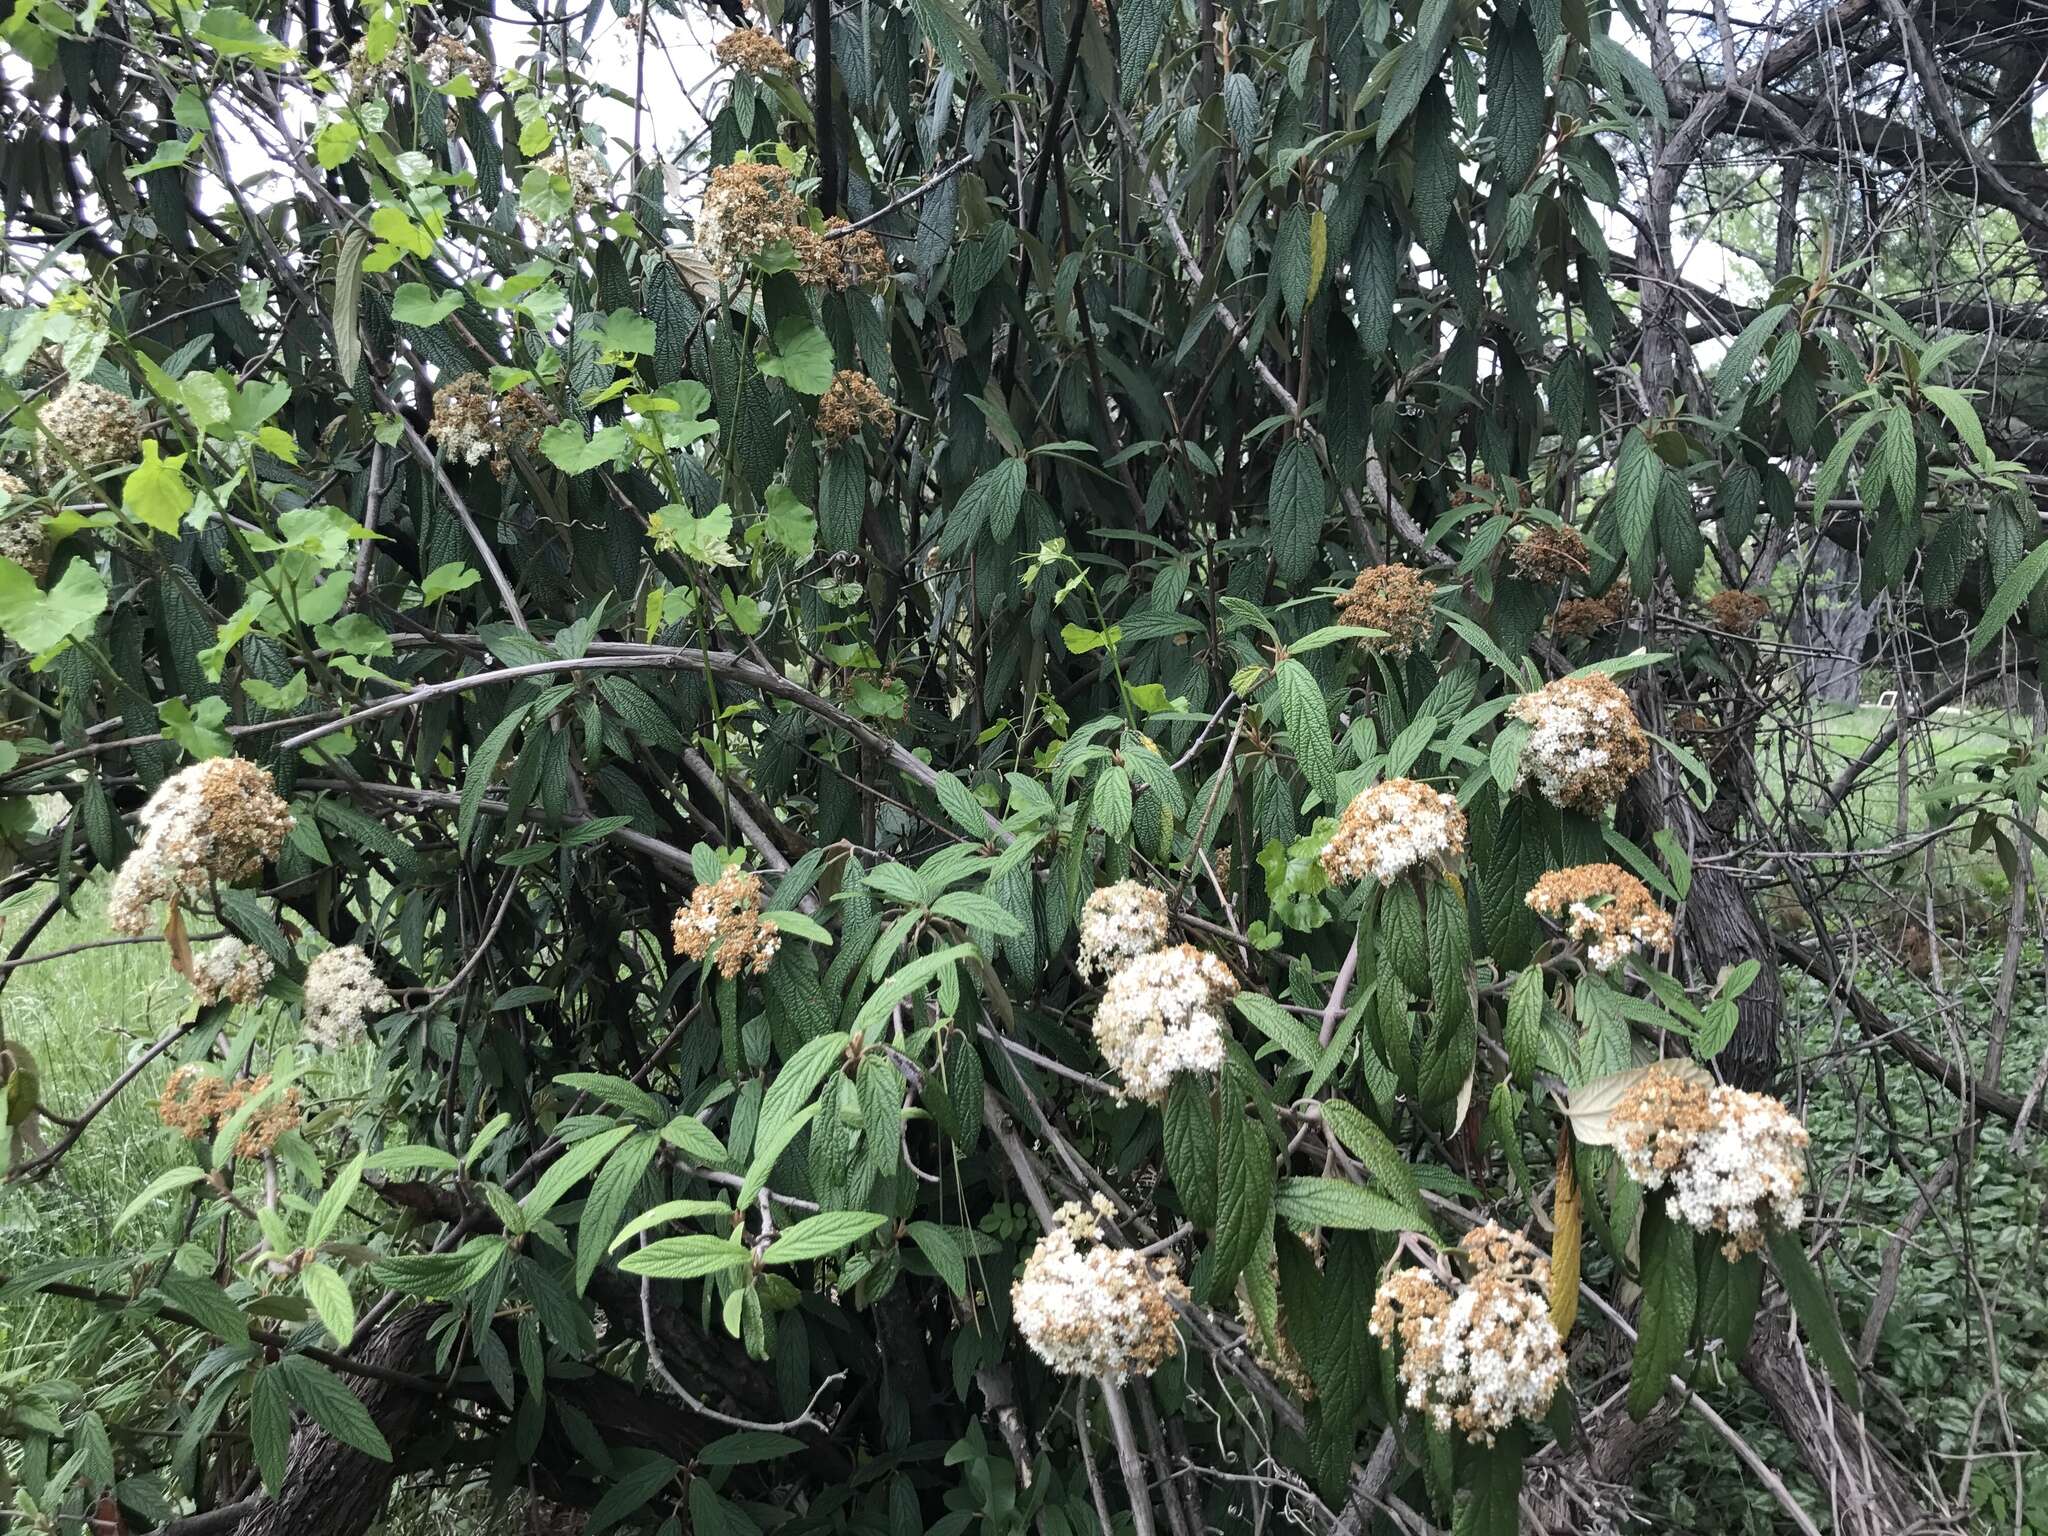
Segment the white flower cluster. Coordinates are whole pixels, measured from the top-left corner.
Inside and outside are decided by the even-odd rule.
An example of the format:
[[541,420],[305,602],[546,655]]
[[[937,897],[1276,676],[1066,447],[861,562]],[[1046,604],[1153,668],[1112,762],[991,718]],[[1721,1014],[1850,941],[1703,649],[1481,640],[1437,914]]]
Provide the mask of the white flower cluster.
[[1732,1259],[1761,1248],[1767,1229],[1794,1230],[1802,1223],[1807,1130],[1777,1098],[1707,1083],[1661,1066],[1648,1070],[1617,1103],[1611,1116],[1617,1152],[1631,1176],[1650,1191],[1669,1187],[1671,1212],[1694,1230],[1724,1235],[1723,1254]]
[[1399,1378],[1407,1387],[1406,1406],[1426,1413],[1439,1430],[1459,1429],[1472,1441],[1491,1444],[1498,1432],[1519,1420],[1541,1420],[1564,1374],[1567,1362],[1547,1301],[1548,1264],[1526,1239],[1490,1224],[1468,1234],[1462,1246],[1474,1265],[1473,1278],[1450,1289],[1426,1268],[1408,1268],[1386,1279],[1376,1295],[1368,1330],[1377,1338],[1400,1338]]
[[1569,939],[1587,944],[1587,961],[1595,970],[1605,970],[1644,950],[1670,951],[1674,937],[1672,917],[1657,906],[1653,895],[1639,878],[1611,863],[1602,863],[1546,872],[1524,897],[1527,906],[1554,918],[1566,919]]
[[204,894],[211,882],[233,883],[251,876],[278,853],[295,822],[286,802],[275,793],[270,772],[240,758],[214,758],[190,766],[166,780],[143,806],[139,816],[142,836],[111,884],[107,909],[109,925],[118,933],[140,935],[148,930],[154,903]]
[[108,388],[85,381],[74,382],[40,412],[40,423],[62,452],[45,453],[46,459],[61,464],[66,456],[89,468],[131,462],[139,456],[144,422],[143,408],[139,403]]
[[1096,1011],[1092,1030],[1099,1049],[1119,1075],[1125,1096],[1152,1103],[1163,1102],[1174,1076],[1183,1073],[1215,1073],[1224,1063],[1227,1029],[1219,1009],[1238,991],[1235,978],[1217,957],[1181,943],[1131,959],[1111,977]]
[[1077,966],[1084,979],[1109,974],[1124,962],[1157,949],[1165,942],[1168,930],[1168,914],[1165,896],[1137,881],[1125,880],[1094,891],[1085,902],[1080,923],[1080,945]]
[[227,937],[194,958],[190,980],[201,1005],[211,1005],[224,999],[237,1004],[248,1004],[260,999],[275,970],[270,956],[234,937]]
[[1120,1383],[1132,1376],[1148,1376],[1164,1361],[1180,1352],[1174,1302],[1187,1300],[1187,1288],[1174,1276],[1156,1274],[1144,1255],[1098,1242],[1096,1217],[1110,1213],[1109,1201],[1097,1194],[1093,1211],[1074,1202],[1058,1210],[1053,1228],[1039,1241],[1012,1290],[1013,1313],[1026,1343],[1050,1368],[1063,1374],[1112,1377]]
[[1629,782],[1649,765],[1648,743],[1625,693],[1602,673],[1564,678],[1516,699],[1511,712],[1531,727],[1519,767],[1518,784],[1534,779],[1543,795],[1557,806],[1596,815],[1619,799]]
[[357,944],[334,947],[315,957],[309,964],[304,985],[303,1026],[305,1039],[323,1050],[335,1050],[359,1043],[365,1036],[368,1019],[389,1012],[396,1005],[394,996],[378,976],[368,955]]
[[1332,838],[1321,854],[1321,865],[1332,883],[1351,883],[1371,874],[1384,886],[1431,860],[1441,864],[1463,854],[1468,823],[1454,796],[1408,778],[1394,778],[1362,790],[1347,806]]
[[598,155],[590,149],[579,145],[561,148],[537,161],[536,168],[550,175],[560,175],[569,185],[575,211],[581,211],[600,203],[610,180],[610,173]]

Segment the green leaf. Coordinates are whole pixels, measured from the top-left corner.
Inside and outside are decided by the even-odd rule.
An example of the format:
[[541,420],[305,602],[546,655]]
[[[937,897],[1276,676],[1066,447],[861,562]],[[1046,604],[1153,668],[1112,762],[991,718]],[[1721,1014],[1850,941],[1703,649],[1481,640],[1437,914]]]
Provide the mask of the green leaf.
[[1260,1119],[1244,1110],[1244,1101],[1251,1089],[1240,1080],[1238,1067],[1225,1067],[1218,1138],[1218,1187],[1216,1232],[1210,1250],[1210,1297],[1219,1300],[1233,1295],[1238,1275],[1270,1236],[1275,1182],[1273,1155]]
[[128,474],[123,486],[122,503],[124,512],[158,531],[175,537],[184,517],[194,504],[195,494],[182,471],[189,455],[177,454],[163,457],[155,440],[142,444],[142,462]]
[[1301,771],[1324,804],[1334,809],[1338,798],[1332,732],[1322,690],[1305,665],[1291,658],[1279,663],[1274,676],[1275,688],[1288,734],[1288,744]]
[[436,567],[422,579],[422,602],[431,605],[452,594],[476,586],[481,579],[481,573],[459,561],[450,561]]
[[1382,152],[1420,103],[1425,88],[1435,80],[1453,36],[1455,7],[1451,0],[1424,0],[1413,37],[1400,45],[1399,55],[1388,81],[1386,98],[1382,102],[1374,147]]
[[123,1209],[113,1224],[112,1232],[117,1234],[138,1214],[166,1194],[201,1181],[206,1177],[206,1171],[194,1165],[186,1165],[172,1168],[154,1178]]
[[[2048,541],[2037,546],[2008,573],[1987,605],[1970,640],[1969,653],[1973,657],[1983,650],[2028,601],[2036,587],[2048,573]],[[5,627],[4,613],[0,613],[0,629]],[[9,563],[0,561],[0,569]]]
[[1299,1231],[1321,1228],[1367,1231],[1422,1231],[1427,1226],[1416,1214],[1394,1199],[1379,1195],[1341,1179],[1297,1175],[1281,1180],[1273,1197],[1273,1209]]
[[1769,1254],[1801,1327],[1828,1371],[1836,1387],[1852,1409],[1861,1409],[1861,1387],[1855,1364],[1835,1310],[1797,1232],[1773,1230],[1767,1236]]
[[37,656],[69,640],[89,633],[109,601],[106,584],[92,563],[84,559],[71,559],[58,583],[45,593],[30,574],[11,559],[0,557],[0,632],[31,656]]
[[462,306],[463,296],[460,291],[447,291],[437,295],[423,283],[407,282],[399,285],[393,299],[391,316],[394,321],[426,327],[437,325]]
[[843,1055],[850,1037],[847,1032],[834,1032],[816,1037],[803,1045],[784,1063],[767,1089],[762,1102],[759,1123],[762,1135],[766,1135],[791,1118],[810,1100],[825,1076]]
[[257,1371],[252,1383],[248,1410],[252,1449],[267,1491],[274,1495],[282,1488],[289,1453],[291,1433],[291,1409],[284,1376],[275,1366]]
[[543,430],[539,441],[542,452],[556,467],[569,474],[580,474],[617,461],[629,451],[632,443],[624,426],[615,425],[602,428],[587,439],[580,424],[568,422],[554,425]]
[[1211,1100],[1212,1087],[1205,1078],[1183,1074],[1172,1080],[1162,1114],[1163,1150],[1168,1181],[1192,1223],[1204,1229],[1213,1228],[1216,1218],[1218,1167],[1218,1138]]
[[1387,1196],[1408,1212],[1416,1230],[1430,1232],[1434,1230],[1413,1171],[1386,1133],[1353,1104],[1331,1098],[1322,1102],[1321,1111],[1326,1126],[1350,1154],[1359,1160]]
[[887,1218],[871,1212],[836,1211],[822,1213],[799,1222],[774,1239],[762,1253],[763,1262],[794,1263],[817,1259],[849,1246],[879,1228]]
[[1639,1237],[1639,1264],[1643,1298],[1637,1322],[1638,1334],[1631,1370],[1627,1403],[1630,1416],[1640,1422],[1659,1402],[1684,1359],[1692,1336],[1697,1296],[1696,1234],[1670,1213],[1662,1194],[1649,1196],[1644,1202]]
[[727,1272],[744,1266],[752,1259],[748,1250],[724,1238],[701,1234],[688,1235],[658,1240],[621,1258],[618,1267],[625,1272],[663,1279],[696,1279]]
[[791,315],[779,322],[774,329],[772,349],[757,355],[756,362],[761,374],[780,379],[802,394],[821,396],[831,385],[834,375],[834,355],[830,339],[806,315]]
[[336,1375],[318,1363],[300,1355],[286,1355],[275,1368],[282,1373],[291,1398],[334,1439],[377,1460],[387,1462],[393,1460],[390,1447],[361,1400]]
[[625,1140],[635,1133],[635,1126],[621,1126],[576,1143],[550,1166],[520,1206],[528,1222],[539,1221],[579,1182],[588,1175]]
[[334,1231],[357,1189],[369,1155],[363,1150],[339,1172],[322,1196],[309,1223],[305,1245],[310,1248],[316,1247]]
[[356,1313],[348,1285],[336,1271],[322,1263],[315,1262],[304,1267],[300,1272],[302,1290],[338,1347],[345,1348],[352,1342],[355,1334]]
[[[1297,583],[1307,576],[1314,563],[1327,504],[1327,486],[1313,447],[1304,437],[1296,436],[1281,449],[1270,478],[1268,505],[1268,519],[1277,576],[1284,583]],[[1430,5],[1447,4],[1447,0],[1429,0]]]
[[963,1298],[967,1295],[967,1252],[959,1238],[946,1228],[930,1221],[915,1221],[908,1224],[907,1232],[916,1247],[957,1296]]
[[1517,1536],[1524,1529],[1519,1504],[1527,1445],[1526,1432],[1514,1425],[1498,1435],[1490,1446],[1472,1442],[1460,1448],[1459,1460],[1466,1497],[1457,1514],[1453,1527],[1453,1536]]
[[584,1528],[585,1536],[597,1536],[639,1510],[675,1477],[679,1466],[669,1458],[652,1453],[640,1452],[636,1461],[605,1492],[592,1509]]

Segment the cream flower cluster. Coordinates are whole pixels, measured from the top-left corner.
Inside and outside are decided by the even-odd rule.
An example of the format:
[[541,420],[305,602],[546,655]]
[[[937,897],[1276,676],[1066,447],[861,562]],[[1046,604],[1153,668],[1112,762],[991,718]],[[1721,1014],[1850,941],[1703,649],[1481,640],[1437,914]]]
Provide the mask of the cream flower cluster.
[[273,962],[267,953],[248,945],[238,938],[228,936],[194,958],[190,980],[201,1004],[210,1005],[223,1000],[238,1004],[252,1003],[260,999],[274,972]]
[[1079,926],[1080,942],[1077,966],[1084,979],[1108,974],[1127,961],[1163,946],[1168,933],[1168,914],[1165,896],[1137,881],[1126,880],[1095,890],[1085,902]]
[[1472,1441],[1492,1444],[1498,1432],[1521,1420],[1540,1420],[1567,1368],[1564,1351],[1549,1310],[1549,1264],[1527,1240],[1490,1223],[1469,1233],[1461,1245],[1475,1269],[1471,1280],[1449,1288],[1426,1268],[1408,1268],[1388,1277],[1376,1294],[1368,1329],[1375,1338],[1400,1340],[1399,1378],[1407,1388],[1406,1406],[1426,1413],[1439,1430],[1459,1429]]
[[1515,700],[1512,713],[1531,727],[1520,762],[1518,784],[1534,779],[1543,795],[1559,807],[1597,815],[1618,799],[1629,782],[1649,765],[1648,743],[1626,695],[1609,677],[1597,673],[1561,679]]
[[397,1000],[376,973],[369,955],[357,944],[334,947],[316,956],[309,964],[304,984],[303,1021],[304,1038],[322,1050],[335,1050],[359,1043],[366,1036],[368,1019],[391,1011]]
[[1151,1103],[1164,1101],[1174,1076],[1184,1073],[1208,1074],[1218,1071],[1224,1062],[1227,1028],[1219,1010],[1237,992],[1237,983],[1225,965],[1212,955],[1181,943],[1130,959],[1111,978],[1096,1011],[1092,1030],[1099,1048],[1120,1077],[1123,1096]]
[[4,504],[0,504],[0,555],[20,565],[39,583],[47,573],[49,564],[49,546],[42,516],[34,507],[28,484],[12,474],[0,469],[0,492],[4,492]]
[[1668,951],[1673,943],[1672,917],[1657,906],[1650,891],[1639,878],[1612,863],[1575,866],[1545,873],[1524,897],[1527,907],[1559,920],[1569,918],[1567,933],[1574,942],[1588,942],[1587,960],[1594,969],[1604,970],[1645,949]]
[[713,169],[697,221],[697,242],[702,255],[722,279],[731,280],[778,241],[793,241],[798,231],[805,228],[802,203],[795,191],[792,173],[778,164],[738,162]]
[[47,456],[61,462],[66,455],[87,467],[127,463],[139,457],[144,421],[143,406],[111,389],[85,381],[74,382],[40,412],[40,423],[63,452]]
[[1768,1229],[1794,1230],[1802,1223],[1807,1130],[1777,1098],[1716,1085],[1659,1065],[1650,1069],[1629,1088],[1610,1114],[1616,1149],[1629,1174],[1648,1190],[1669,1189],[1672,1213],[1696,1230],[1724,1235],[1723,1253],[1732,1260],[1762,1247]]
[[1333,883],[1350,883],[1371,875],[1385,885],[1429,861],[1442,864],[1463,854],[1468,820],[1454,797],[1408,778],[1393,778],[1361,791],[1348,805],[1331,840],[1320,855],[1323,869]]
[[551,175],[559,175],[569,184],[574,211],[581,211],[601,203],[610,180],[610,171],[594,151],[580,144],[560,148],[536,161],[537,168]]
[[139,818],[143,836],[111,883],[107,909],[109,924],[116,932],[139,936],[148,930],[154,903],[202,894],[212,882],[233,883],[251,876],[278,854],[295,821],[285,801],[275,793],[270,772],[239,758],[214,758],[193,765],[168,778],[143,806]]
[[1157,1274],[1143,1254],[1098,1242],[1097,1217],[1110,1213],[1109,1201],[1097,1194],[1093,1211],[1074,1202],[1057,1211],[1053,1228],[1037,1243],[1011,1293],[1015,1321],[1028,1346],[1052,1369],[1063,1374],[1113,1377],[1120,1383],[1132,1376],[1148,1376],[1164,1361],[1180,1352],[1174,1301],[1186,1301],[1189,1292],[1176,1276]]

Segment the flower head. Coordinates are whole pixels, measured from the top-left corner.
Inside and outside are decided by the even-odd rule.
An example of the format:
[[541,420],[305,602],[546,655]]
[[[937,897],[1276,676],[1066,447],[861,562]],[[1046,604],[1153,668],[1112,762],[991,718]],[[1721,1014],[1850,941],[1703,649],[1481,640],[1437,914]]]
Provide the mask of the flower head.
[[1511,713],[1531,727],[1521,758],[1518,785],[1534,779],[1545,798],[1560,807],[1597,815],[1620,797],[1627,784],[1649,764],[1648,743],[1625,693],[1604,673],[1563,678],[1516,699]]
[[431,39],[419,52],[419,61],[428,81],[437,88],[447,86],[459,76],[466,75],[481,89],[492,83],[489,63],[478,50],[461,37],[453,34],[440,34]]
[[210,1005],[223,1000],[238,1004],[252,1003],[260,999],[275,970],[270,956],[233,936],[219,941],[194,959],[190,979],[201,1005]]
[[0,556],[14,561],[40,583],[47,574],[50,561],[49,543],[41,514],[33,506],[29,486],[13,474],[0,470],[0,491],[5,493],[0,502]]
[[535,168],[551,176],[558,176],[568,183],[572,204],[572,214],[594,207],[603,201],[612,174],[595,151],[581,145],[566,145],[537,160]]
[[1542,1418],[1565,1371],[1565,1357],[1547,1299],[1549,1264],[1527,1240],[1490,1223],[1468,1234],[1461,1245],[1474,1270],[1471,1280],[1447,1285],[1427,1269],[1412,1267],[1391,1275],[1377,1291],[1369,1325],[1373,1337],[1400,1341],[1399,1378],[1407,1388],[1407,1406],[1427,1413],[1440,1431],[1457,1427],[1472,1441],[1491,1444],[1498,1432],[1518,1421]]
[[755,975],[765,973],[779,950],[780,938],[774,918],[760,914],[761,882],[758,876],[732,865],[714,882],[697,886],[688,904],[675,912],[672,924],[673,952],[699,962],[716,950],[720,974],[730,981],[750,966]]
[[212,882],[231,884],[247,878],[276,857],[295,822],[286,802],[275,793],[270,772],[240,758],[211,758],[180,771],[165,781],[140,810],[141,839],[113,880],[108,899],[108,922],[117,932],[138,936],[147,930],[154,903],[202,894]]
[[815,421],[819,435],[830,446],[839,446],[855,437],[867,426],[872,426],[884,437],[894,430],[895,414],[890,400],[868,376],[853,370],[840,370],[820,400]]
[[834,292],[880,287],[889,277],[891,269],[887,252],[880,239],[869,229],[851,229],[844,218],[835,216],[826,220],[823,231],[814,231],[806,227],[793,231],[790,237],[799,259],[798,278],[806,286],[824,288]]
[[437,388],[432,396],[432,414],[428,433],[447,460],[473,467],[489,459],[494,474],[508,474],[513,452],[533,453],[542,430],[556,421],[556,414],[540,392],[524,383],[502,394],[493,388],[485,376],[474,372],[460,375]]
[[1601,596],[1566,599],[1559,604],[1550,621],[1551,631],[1558,640],[1568,643],[1588,638],[1621,622],[1625,616],[1630,598],[1630,589],[1625,581],[1617,581]]
[[1732,1260],[1761,1247],[1768,1229],[1795,1230],[1803,1219],[1804,1152],[1810,1138],[1803,1124],[1776,1098],[1707,1083],[1701,1077],[1659,1063],[1634,1081],[1610,1114],[1617,1152],[1631,1176],[1650,1191],[1669,1188],[1672,1213],[1695,1230],[1724,1235],[1723,1253]]
[[[254,1099],[266,1093],[272,1081],[269,1075],[229,1083],[192,1064],[176,1069],[167,1080],[156,1105],[160,1122],[189,1139],[198,1139],[222,1127]],[[249,1158],[267,1156],[285,1134],[303,1121],[299,1090],[288,1086],[273,1101],[255,1110],[244,1124],[236,1140],[235,1156]]]
[[791,172],[777,163],[737,162],[713,168],[698,219],[697,240],[705,259],[722,279],[731,280],[778,241],[796,243],[800,234],[810,233]]
[[87,381],[74,381],[40,413],[40,423],[61,452],[45,452],[46,458],[61,464],[66,456],[89,468],[128,463],[138,458],[145,419],[142,404],[115,391]]
[[1433,603],[1437,589],[1418,569],[1402,564],[1389,564],[1361,570],[1349,591],[1336,601],[1337,613],[1344,624],[1381,630],[1382,635],[1362,638],[1359,645],[1367,651],[1398,658],[1405,657],[1428,640],[1434,625]]
[[1668,951],[1674,942],[1672,922],[1640,879],[1616,865],[1605,863],[1575,866],[1545,873],[1524,897],[1527,907],[1558,920],[1569,918],[1568,935],[1574,942],[1589,941],[1587,958],[1595,969],[1604,970],[1645,949]]
[[1547,585],[1557,585],[1587,574],[1590,568],[1590,555],[1584,538],[1570,526],[1542,524],[1537,526],[1513,548],[1509,558],[1516,574],[1530,581]]
[[302,1015],[304,1038],[322,1050],[337,1050],[357,1043],[366,1037],[368,1019],[388,1013],[396,1004],[395,996],[378,976],[369,955],[359,946],[351,944],[325,950],[309,963],[305,980]]
[[1099,1049],[1120,1077],[1124,1095],[1150,1103],[1164,1100],[1174,1076],[1183,1073],[1213,1073],[1222,1067],[1228,1030],[1219,1010],[1239,989],[1227,967],[1212,955],[1182,943],[1131,958],[1111,977],[1096,1011],[1092,1030]]
[[1770,612],[1769,603],[1758,594],[1734,589],[1725,589],[1716,592],[1706,600],[1705,607],[1714,626],[1723,633],[1735,636],[1752,636]]
[[1323,869],[1333,883],[1350,883],[1371,874],[1387,886],[1409,871],[1431,861],[1441,865],[1463,854],[1468,822],[1455,797],[1408,778],[1394,778],[1362,790],[1345,809],[1333,838],[1320,855]]
[[714,51],[717,61],[756,78],[773,73],[793,80],[798,72],[796,61],[782,44],[758,29],[742,27],[728,33],[717,42]]
[[1097,1216],[1108,1213],[1108,1202],[1097,1194],[1095,1211],[1072,1202],[1057,1211],[1052,1229],[1039,1241],[1011,1291],[1015,1321],[1028,1346],[1053,1370],[1072,1375],[1112,1375],[1119,1383],[1133,1376],[1148,1376],[1165,1360],[1179,1354],[1174,1301],[1186,1301],[1188,1291],[1175,1275],[1157,1273],[1144,1254],[1099,1242]]
[[1108,974],[1127,961],[1161,947],[1168,933],[1168,915],[1165,895],[1136,881],[1126,880],[1096,890],[1087,899],[1081,916],[1078,967],[1083,978]]

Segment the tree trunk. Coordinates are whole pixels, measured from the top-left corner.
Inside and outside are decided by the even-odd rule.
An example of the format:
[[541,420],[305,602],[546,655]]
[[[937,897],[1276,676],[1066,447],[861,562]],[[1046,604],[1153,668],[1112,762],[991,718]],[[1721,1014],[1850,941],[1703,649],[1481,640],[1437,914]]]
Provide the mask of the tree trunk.
[[[283,1483],[275,1496],[265,1496],[239,1525],[236,1536],[362,1536],[382,1515],[396,1475],[396,1466],[344,1446],[307,1418],[293,1434]],[[431,1395],[374,1379],[353,1385],[388,1443],[398,1452],[410,1440]],[[428,1328],[439,1309],[419,1307],[396,1315],[357,1356],[362,1362],[400,1371],[412,1369],[421,1355]]]
[[1831,1516],[1819,1522],[1841,1536],[1908,1536],[1912,1533],[1961,1532],[1962,1523],[1950,1515],[1929,1513],[1907,1473],[1868,1431],[1864,1418],[1849,1407],[1793,1343],[1782,1324],[1760,1320],[1741,1371],[1763,1397],[1780,1429],[1792,1440],[1803,1466],[1826,1494]]

